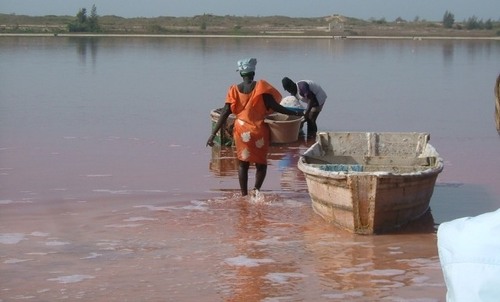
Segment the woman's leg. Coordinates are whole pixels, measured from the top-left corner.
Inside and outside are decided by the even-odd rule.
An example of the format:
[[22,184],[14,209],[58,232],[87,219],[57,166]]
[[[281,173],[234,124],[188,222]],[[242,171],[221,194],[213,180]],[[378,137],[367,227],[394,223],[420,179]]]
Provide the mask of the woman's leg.
[[261,186],[262,186],[266,176],[267,170],[267,164],[256,164],[256,170],[255,185],[255,189],[260,190]]
[[238,174],[240,187],[242,196],[244,196],[248,195],[248,178],[249,162],[239,160],[239,165]]

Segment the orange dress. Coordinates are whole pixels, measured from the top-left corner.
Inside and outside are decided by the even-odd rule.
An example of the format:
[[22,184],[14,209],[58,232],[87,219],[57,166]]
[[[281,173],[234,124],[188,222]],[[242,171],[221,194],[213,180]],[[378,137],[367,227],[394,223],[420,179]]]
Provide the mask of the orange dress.
[[281,94],[274,87],[264,80],[258,80],[255,87],[249,94],[239,92],[237,85],[232,85],[229,89],[225,102],[230,104],[232,113],[236,115],[236,119],[234,123],[233,135],[238,160],[261,164],[267,164],[267,156],[270,140],[270,132],[269,127],[264,121],[265,117],[274,111],[266,109],[263,94],[271,94],[275,100],[281,100]]

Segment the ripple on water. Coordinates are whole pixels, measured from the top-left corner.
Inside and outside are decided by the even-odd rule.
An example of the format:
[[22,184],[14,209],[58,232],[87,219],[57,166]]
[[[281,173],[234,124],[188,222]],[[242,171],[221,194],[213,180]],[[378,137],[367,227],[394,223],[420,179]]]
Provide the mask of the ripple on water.
[[363,297],[364,295],[364,293],[360,291],[350,291],[346,292],[338,293],[324,294],[322,295],[323,297],[331,299],[347,299],[357,297]]
[[358,273],[361,274],[367,274],[375,276],[392,276],[401,275],[405,274],[406,271],[405,270],[395,269],[386,269],[384,270],[374,270],[362,272]]
[[59,277],[47,279],[49,281],[53,281],[64,284],[71,283],[75,283],[80,282],[87,279],[91,279],[95,278],[95,276],[87,275],[81,275],[77,274],[75,275],[59,276]]
[[307,275],[299,273],[268,273],[267,275],[262,278],[264,278],[272,282],[280,284],[284,284],[288,283],[290,279],[305,278],[307,277]]
[[24,240],[25,240],[25,235],[21,233],[2,233],[4,234],[0,234],[0,243],[3,244],[16,244]]
[[271,263],[275,261],[271,259],[265,259],[267,258],[261,259],[249,258],[245,255],[241,255],[236,257],[230,258],[226,258],[225,261],[228,264],[232,266],[256,267],[262,264]]

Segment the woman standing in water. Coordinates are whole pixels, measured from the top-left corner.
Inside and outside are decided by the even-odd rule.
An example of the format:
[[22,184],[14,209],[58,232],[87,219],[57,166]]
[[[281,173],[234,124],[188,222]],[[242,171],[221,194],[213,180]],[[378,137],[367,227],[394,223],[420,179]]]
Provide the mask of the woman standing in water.
[[236,85],[232,85],[228,90],[224,107],[214,128],[207,142],[207,146],[213,146],[216,134],[232,112],[236,115],[236,119],[234,123],[233,136],[239,164],[238,171],[239,182],[242,196],[248,195],[248,171],[251,163],[255,163],[256,171],[254,188],[252,193],[256,195],[260,189],[265,179],[267,171],[267,157],[270,141],[270,131],[268,126],[264,121],[267,115],[276,111],[277,112],[289,115],[302,116],[302,113],[289,110],[279,104],[281,99],[281,95],[278,90],[264,80],[255,81],[255,68],[258,61],[254,58],[243,59],[238,61],[238,70],[242,78],[242,82]]

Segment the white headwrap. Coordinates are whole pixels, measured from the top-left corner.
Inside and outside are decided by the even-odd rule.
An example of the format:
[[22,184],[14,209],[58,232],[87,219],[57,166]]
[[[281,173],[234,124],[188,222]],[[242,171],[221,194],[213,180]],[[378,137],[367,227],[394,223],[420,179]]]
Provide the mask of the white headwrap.
[[240,73],[244,73],[255,72],[255,68],[257,63],[257,59],[255,58],[245,58],[247,59],[242,59],[237,62],[238,66],[237,72],[238,70]]

